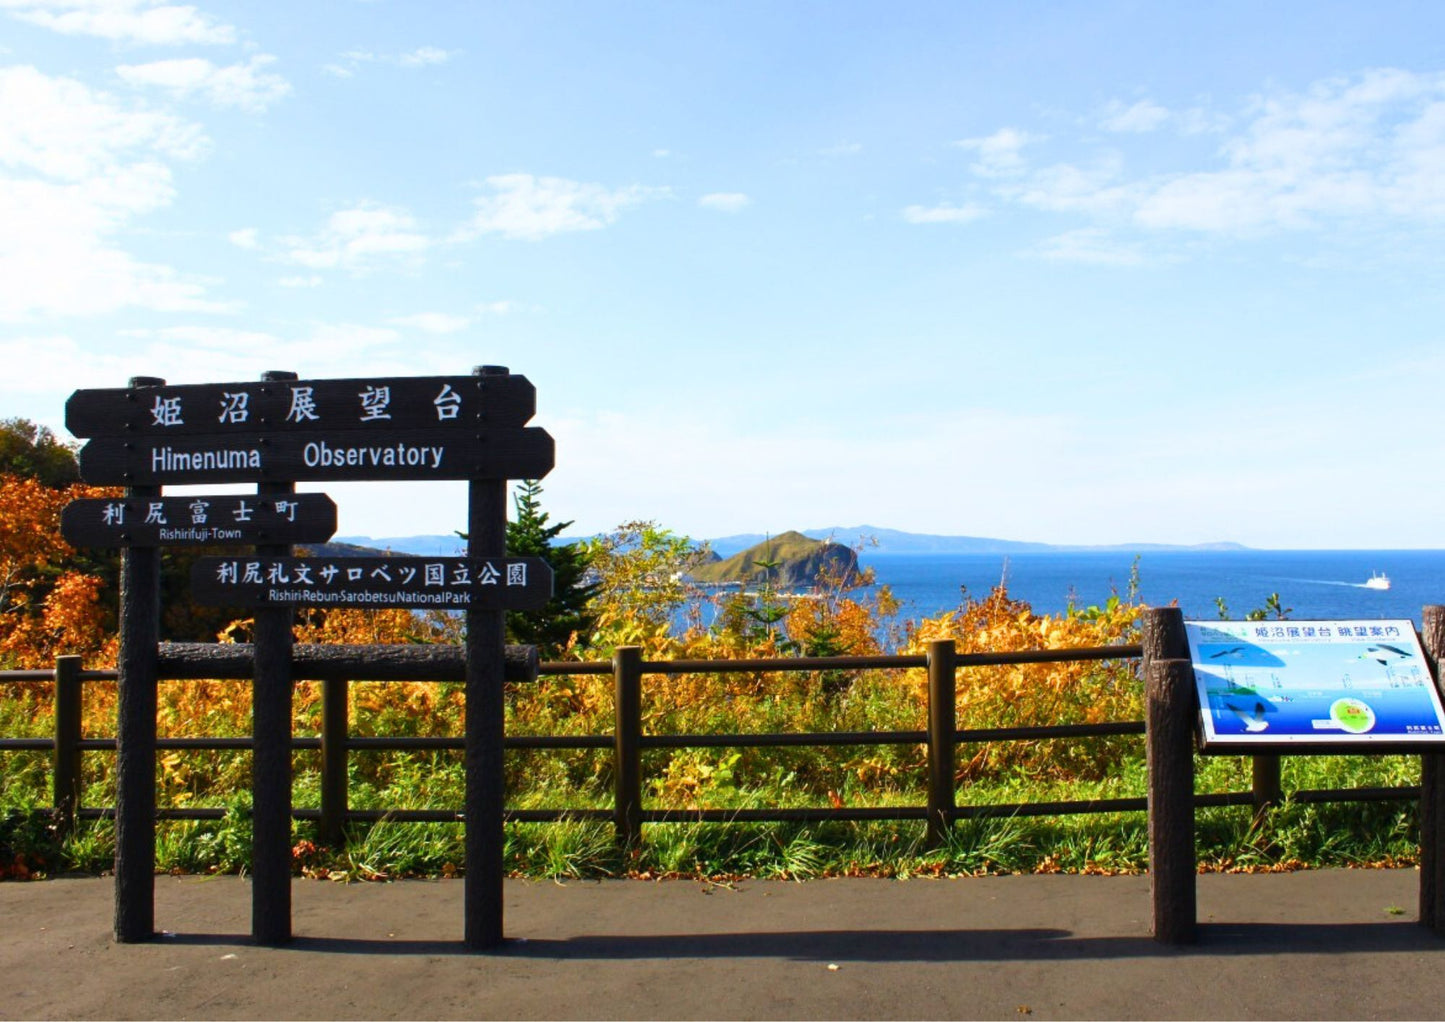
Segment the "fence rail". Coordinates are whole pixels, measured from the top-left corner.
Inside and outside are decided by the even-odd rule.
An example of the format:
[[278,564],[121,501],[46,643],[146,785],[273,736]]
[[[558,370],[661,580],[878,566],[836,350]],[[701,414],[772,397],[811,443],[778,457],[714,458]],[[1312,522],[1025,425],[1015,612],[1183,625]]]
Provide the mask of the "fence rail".
[[[506,819],[525,822],[612,821],[619,842],[637,842],[644,824],[671,822],[716,823],[926,820],[931,841],[937,842],[957,820],[1146,811],[1145,797],[956,806],[955,753],[960,744],[1047,739],[1144,735],[1144,721],[1017,727],[959,729],[954,714],[957,671],[984,666],[1145,659],[1143,644],[996,653],[958,653],[952,641],[930,643],[927,654],[715,660],[645,661],[637,647],[624,647],[608,662],[527,662],[527,656],[509,648],[509,676],[612,675],[616,716],[612,735],[515,735],[504,738],[505,749],[612,750],[614,807],[507,810]],[[642,677],[649,675],[879,670],[924,669],[928,671],[927,727],[919,730],[713,734],[643,734],[641,711]],[[655,749],[925,745],[927,804],[879,807],[646,809],[643,802],[642,751]],[[459,651],[372,655],[379,647],[331,648],[296,646],[296,677],[321,680],[321,735],[292,738],[292,750],[321,750],[320,809],[293,809],[294,819],[316,821],[323,843],[344,843],[347,822],[454,822],[462,819],[461,810],[358,810],[348,807],[347,755],[354,750],[463,750],[463,737],[351,736],[347,687],[354,680],[462,681],[465,669]],[[0,750],[50,751],[53,756],[53,802],[62,825],[115,816],[113,807],[82,807],[81,758],[85,752],[115,751],[117,739],[81,737],[84,684],[117,679],[113,670],[82,670],[79,657],[60,657],[52,670],[0,671],[0,682],[55,683],[55,734],[48,738],[0,738]],[[250,678],[248,649],[169,643],[161,649],[163,679]],[[1252,790],[1195,794],[1195,806],[1254,806],[1257,812],[1281,800],[1278,755],[1254,756]],[[1420,787],[1301,790],[1287,796],[1297,802],[1369,802],[1418,800]],[[157,750],[249,750],[255,745],[251,737],[174,737],[157,739]],[[224,808],[157,809],[160,820],[215,820],[224,817]]]

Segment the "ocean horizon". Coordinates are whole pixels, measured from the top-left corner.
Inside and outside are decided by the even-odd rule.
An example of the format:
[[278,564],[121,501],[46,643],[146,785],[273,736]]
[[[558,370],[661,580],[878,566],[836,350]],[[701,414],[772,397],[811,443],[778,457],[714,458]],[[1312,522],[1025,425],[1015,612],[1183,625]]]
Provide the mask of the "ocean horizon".
[[[877,585],[887,585],[902,602],[904,618],[930,617],[959,607],[965,594],[982,599],[1002,580],[1011,597],[1028,602],[1036,613],[1062,614],[1069,606],[1103,605],[1114,593],[1126,598],[1137,558],[1138,600],[1152,606],[1179,605],[1188,619],[1218,619],[1217,597],[1223,599],[1230,619],[1242,619],[1276,593],[1292,619],[1394,619],[1420,622],[1425,604],[1445,604],[1445,550],[1222,550],[1112,551],[962,554],[861,554],[860,563],[875,570]],[[1370,588],[1364,583],[1378,572],[1389,578],[1390,589]]]

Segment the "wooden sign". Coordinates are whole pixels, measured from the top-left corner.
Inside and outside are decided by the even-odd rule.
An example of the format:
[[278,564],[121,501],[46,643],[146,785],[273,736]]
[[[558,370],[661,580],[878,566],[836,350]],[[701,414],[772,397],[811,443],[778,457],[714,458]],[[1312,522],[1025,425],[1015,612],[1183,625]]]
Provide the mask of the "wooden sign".
[[552,438],[544,429],[531,427],[467,433],[435,430],[397,430],[378,436],[362,430],[234,435],[104,437],[88,441],[78,454],[82,480],[99,485],[163,485],[201,483],[330,480],[384,480],[540,479],[553,468],[555,453]]
[[197,546],[224,544],[280,544],[325,542],[336,532],[337,508],[329,496],[317,492],[270,497],[231,494],[177,496],[146,499],[84,499],[71,502],[61,513],[61,536],[77,547],[130,547]]
[[451,610],[527,610],[543,608],[552,596],[553,576],[550,567],[541,558],[503,558],[481,559],[403,556],[399,557],[207,557],[198,559],[192,567],[192,594],[198,603],[226,606],[396,607]]
[[384,431],[437,428],[462,431],[523,426],[535,413],[535,387],[522,375],[463,376],[297,380],[81,390],[74,392],[66,403],[66,428],[77,437],[124,436],[173,436],[193,434],[251,435],[261,433],[353,430]]

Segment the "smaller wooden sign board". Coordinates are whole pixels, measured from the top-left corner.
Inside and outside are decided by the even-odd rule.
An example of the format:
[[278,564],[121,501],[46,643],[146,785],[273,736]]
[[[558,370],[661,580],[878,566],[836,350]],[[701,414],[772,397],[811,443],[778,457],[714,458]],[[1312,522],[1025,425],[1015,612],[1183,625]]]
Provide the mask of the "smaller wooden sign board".
[[76,547],[142,547],[319,543],[330,539],[337,527],[337,507],[328,495],[316,493],[305,493],[266,498],[251,494],[192,495],[150,498],[87,498],[71,502],[61,513],[61,535]]
[[422,557],[200,557],[192,567],[192,594],[197,603],[222,606],[395,607],[452,610],[534,610],[545,606],[552,596],[553,574],[542,558],[502,558]]
[[77,437],[206,434],[240,435],[264,432],[426,429],[475,429],[522,426],[535,412],[535,387],[523,376],[497,375],[261,381],[131,388],[76,390],[66,403],[66,428]]
[[1201,716],[1201,745],[1205,751],[1365,752],[1414,749],[1445,744],[1445,708],[1411,620],[1342,620],[1334,621],[1185,621]]

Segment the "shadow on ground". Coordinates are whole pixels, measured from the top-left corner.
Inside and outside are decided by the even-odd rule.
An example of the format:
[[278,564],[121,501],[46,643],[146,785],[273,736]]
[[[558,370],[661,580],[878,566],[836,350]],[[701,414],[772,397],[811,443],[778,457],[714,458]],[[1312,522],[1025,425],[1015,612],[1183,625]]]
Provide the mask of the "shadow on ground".
[[[565,939],[509,939],[492,954],[521,958],[555,960],[633,960],[767,958],[805,962],[870,962],[1027,961],[1289,954],[1412,953],[1445,950],[1445,941],[1423,928],[1395,922],[1336,924],[1201,924],[1197,945],[1171,948],[1146,937],[1077,937],[1062,929],[882,930],[825,930],[788,932],[579,936]],[[341,955],[433,956],[477,954],[458,941],[369,939],[298,936],[282,950]],[[253,946],[250,936],[242,934],[174,933],[159,938],[168,944],[205,946]]]

